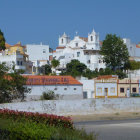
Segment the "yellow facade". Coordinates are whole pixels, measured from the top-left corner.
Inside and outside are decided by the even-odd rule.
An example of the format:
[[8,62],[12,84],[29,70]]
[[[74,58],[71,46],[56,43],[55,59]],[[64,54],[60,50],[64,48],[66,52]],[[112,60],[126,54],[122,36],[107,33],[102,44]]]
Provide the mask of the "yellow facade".
[[127,90],[130,89],[131,89],[131,92],[129,93],[139,93],[139,85],[138,80],[131,80],[127,78],[126,79],[120,80],[118,80],[118,96],[121,97],[126,97],[127,95]]

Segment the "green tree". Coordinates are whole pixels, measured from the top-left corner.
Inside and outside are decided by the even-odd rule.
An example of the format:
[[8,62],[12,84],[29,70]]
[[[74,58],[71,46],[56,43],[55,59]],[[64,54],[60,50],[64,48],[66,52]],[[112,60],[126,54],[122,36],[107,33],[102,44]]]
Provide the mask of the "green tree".
[[100,51],[100,54],[103,55],[103,59],[105,60],[106,66],[111,68],[113,71],[117,71],[115,70],[120,69],[124,67],[124,64],[128,62],[129,56],[128,50],[126,46],[123,42],[123,40],[119,37],[115,36],[117,35],[107,34]]
[[0,50],[5,50],[6,49],[5,44],[5,40],[3,32],[0,30]]
[[10,102],[14,99],[21,99],[21,101],[23,101],[25,97],[25,94],[30,92],[30,89],[24,86],[26,83],[26,81],[27,79],[21,75],[24,72],[21,70],[16,71],[13,66],[13,73],[8,73],[10,69],[7,67],[5,63],[1,64],[0,65],[0,103]]
[[53,68],[55,68],[60,65],[60,62],[58,60],[54,59],[51,61],[51,63]]
[[84,71],[88,68],[87,67],[85,64],[81,63],[80,62],[80,61],[73,59],[75,60],[73,60],[69,63],[66,65],[66,73],[74,77],[83,75]]
[[52,71],[51,70],[51,66],[47,64],[42,66],[41,67],[41,73],[46,74],[44,75],[49,75]]

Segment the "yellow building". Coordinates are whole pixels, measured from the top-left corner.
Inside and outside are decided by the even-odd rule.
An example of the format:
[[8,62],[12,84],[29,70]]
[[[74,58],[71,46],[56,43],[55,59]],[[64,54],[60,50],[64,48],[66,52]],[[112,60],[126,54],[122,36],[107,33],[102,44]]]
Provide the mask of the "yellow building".
[[[131,80],[128,78],[124,78],[126,79],[118,80],[118,97],[130,97],[130,93],[131,95],[133,93],[134,94],[135,92],[135,94],[138,93],[139,93],[139,84],[138,80],[132,79]],[[131,92],[130,90],[131,88]]]
[[7,44],[5,44],[8,55],[10,55],[16,53],[17,50],[18,52],[19,50],[20,54],[25,54],[26,48],[26,46],[22,46],[20,41],[19,43],[18,41],[18,43],[12,46],[6,43]]

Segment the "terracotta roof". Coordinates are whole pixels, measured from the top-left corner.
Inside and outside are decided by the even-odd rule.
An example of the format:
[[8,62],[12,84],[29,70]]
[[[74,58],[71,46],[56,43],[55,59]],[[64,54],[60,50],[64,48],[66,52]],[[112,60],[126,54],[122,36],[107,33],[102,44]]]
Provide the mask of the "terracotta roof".
[[88,42],[88,38],[82,37],[78,37],[81,39],[85,41],[86,42]]
[[33,75],[29,75],[27,76],[23,76],[28,78],[27,79],[26,85],[82,85],[81,83],[72,77],[70,76],[47,76]]
[[97,80],[102,79],[118,79],[118,76],[116,75],[102,75],[104,76],[99,76],[96,78]]
[[55,49],[63,49],[67,47],[59,46]]
[[8,48],[12,46],[7,43],[5,43],[5,47]]
[[139,44],[135,46],[138,48],[140,48],[140,44]]

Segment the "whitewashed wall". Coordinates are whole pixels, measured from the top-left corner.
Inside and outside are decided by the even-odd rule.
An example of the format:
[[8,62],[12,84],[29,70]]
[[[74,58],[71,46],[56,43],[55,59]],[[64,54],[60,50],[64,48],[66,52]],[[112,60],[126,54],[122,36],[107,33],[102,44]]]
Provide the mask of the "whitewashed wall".
[[[108,88],[108,96],[117,96],[117,83],[96,83],[96,96],[104,96],[104,88]],[[115,93],[111,93],[111,88],[115,88]],[[101,88],[102,89],[102,93],[100,93],[98,92],[98,88]]]
[[35,98],[40,98],[40,97],[44,91],[50,90],[56,92],[54,93],[60,95],[61,99],[83,99],[83,90],[82,85],[31,85],[33,86],[28,86],[26,87],[31,88],[31,92],[27,97],[27,99],[31,97],[33,100],[35,96]]
[[62,100],[44,101],[36,101],[26,102],[14,103],[0,104],[0,109],[6,108],[14,110],[24,111],[35,112],[52,114],[61,115],[78,115],[97,114],[109,113],[130,112],[140,112],[140,98],[116,98],[110,99],[106,98],[108,99],[92,99],[74,100]]

